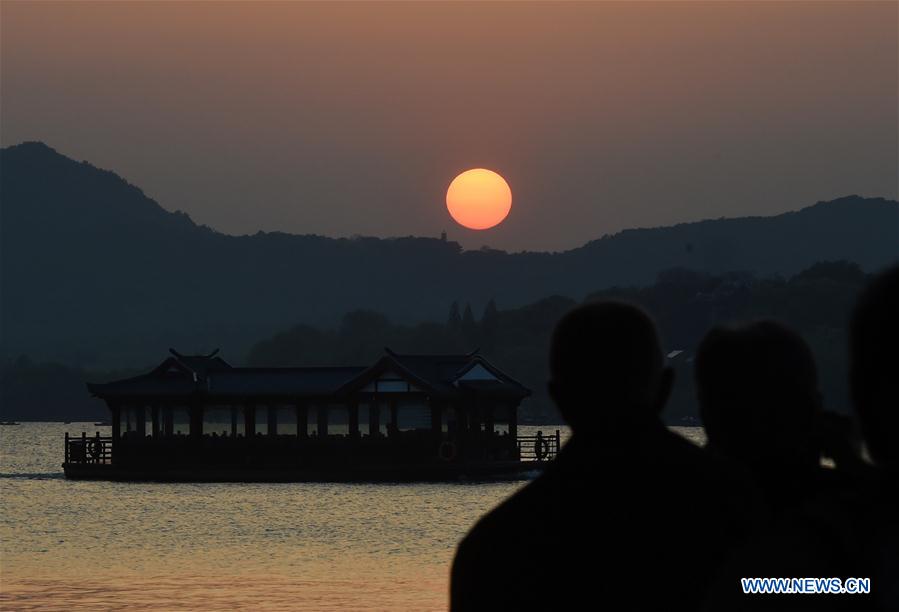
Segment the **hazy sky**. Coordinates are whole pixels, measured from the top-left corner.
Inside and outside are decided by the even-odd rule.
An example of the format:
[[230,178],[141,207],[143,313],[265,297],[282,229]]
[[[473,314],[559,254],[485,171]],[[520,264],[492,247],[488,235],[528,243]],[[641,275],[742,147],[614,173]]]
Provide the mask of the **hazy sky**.
[[[438,235],[442,229],[471,249],[484,244],[514,250],[564,249],[627,227],[660,225],[712,217],[778,213],[847,194],[897,197],[899,86],[899,2],[576,3],[343,3],[235,2],[174,3],[4,2],[0,6],[0,136],[3,145],[40,139],[65,154],[117,172],[167,208],[187,211],[196,221],[229,233],[253,233],[260,229],[333,235]],[[450,219],[444,204],[445,189],[457,172],[482,165],[507,177],[514,195],[512,213],[500,227],[481,232],[461,228]]]

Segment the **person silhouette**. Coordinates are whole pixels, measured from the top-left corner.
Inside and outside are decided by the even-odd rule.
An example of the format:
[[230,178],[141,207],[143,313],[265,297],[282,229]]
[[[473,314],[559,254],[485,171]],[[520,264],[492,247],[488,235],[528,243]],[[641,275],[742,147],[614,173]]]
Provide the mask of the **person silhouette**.
[[[850,321],[849,346],[849,375],[851,399],[874,470],[856,474],[858,480],[853,487],[824,488],[815,496],[803,495],[804,503],[786,509],[753,544],[738,552],[722,571],[723,579],[713,587],[707,606],[708,610],[899,610],[899,439],[899,322],[899,270],[898,266],[876,277],[860,296]],[[740,576],[810,576],[870,579],[870,593],[863,595],[819,597],[810,598],[806,595],[747,597],[736,588]],[[777,476],[789,486],[800,484],[787,465],[784,473]],[[709,438],[713,435],[715,416],[709,413]],[[759,450],[768,445],[769,432],[758,445]],[[761,384],[757,378],[746,377],[754,386]],[[797,380],[792,380],[793,389],[803,388]],[[794,371],[798,379],[805,368],[800,367]],[[714,351],[705,356],[715,362]],[[702,365],[697,355],[697,371]]]
[[851,486],[853,476],[821,467],[821,446],[817,433],[817,424],[823,420],[822,402],[814,357],[809,347],[797,333],[774,321],[760,321],[740,326],[714,328],[707,333],[698,348],[695,359],[695,381],[700,414],[707,436],[707,449],[745,465],[754,475],[764,494],[766,502],[775,513],[803,504],[826,490],[841,486]]
[[883,471],[882,475],[888,479],[895,479],[899,473],[899,349],[899,265],[877,276],[862,293],[854,310],[850,328],[850,388],[854,409],[860,421],[863,436],[872,459]]
[[544,447],[546,443],[541,430],[538,430],[534,442],[534,454],[538,461],[542,461],[546,455],[546,451]]
[[660,415],[673,385],[673,371],[667,366],[653,322],[641,309],[615,301],[584,304],[565,315],[556,326],[551,339],[549,393],[572,432],[571,438],[543,473],[481,519],[458,546],[451,572],[450,609],[564,609],[613,606],[617,610],[689,609],[697,607],[729,547],[742,540],[754,509],[752,493],[729,467],[663,426]]
[[849,522],[856,528],[852,552],[859,575],[870,576],[875,609],[881,610],[899,610],[899,265],[879,274],[861,294],[853,313],[850,325],[850,390],[854,411],[857,416],[868,453],[879,473],[849,510]]

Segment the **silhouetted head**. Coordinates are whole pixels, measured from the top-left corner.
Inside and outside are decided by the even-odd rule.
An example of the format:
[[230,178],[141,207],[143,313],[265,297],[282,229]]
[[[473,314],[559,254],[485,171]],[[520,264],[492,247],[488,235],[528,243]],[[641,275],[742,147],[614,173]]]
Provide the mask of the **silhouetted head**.
[[748,464],[814,467],[818,465],[819,455],[813,436],[816,415],[821,406],[814,358],[808,346],[798,334],[778,323],[763,321],[737,327],[717,327],[708,332],[698,348],[695,360],[695,375],[699,407],[710,449]]
[[656,417],[667,401],[673,379],[673,372],[664,366],[664,359],[655,326],[647,314],[635,306],[614,302],[597,302],[579,306],[564,316],[556,326],[551,340],[549,392],[567,423],[576,431],[585,431],[607,423],[622,426]]
[[870,455],[879,464],[893,470],[899,470],[899,267],[894,267],[878,276],[863,292],[857,304],[851,321],[850,338],[850,383],[853,402]]

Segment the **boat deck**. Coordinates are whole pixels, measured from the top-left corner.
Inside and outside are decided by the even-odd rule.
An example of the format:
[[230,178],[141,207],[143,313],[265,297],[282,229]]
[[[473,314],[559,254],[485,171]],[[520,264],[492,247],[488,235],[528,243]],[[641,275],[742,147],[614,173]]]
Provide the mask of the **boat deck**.
[[151,438],[130,441],[114,453],[113,437],[96,436],[66,437],[66,451],[63,466],[66,477],[75,480],[150,481],[167,482],[404,482],[475,481],[525,479],[542,470],[559,451],[560,437],[557,430],[554,436],[518,436],[512,442],[514,452],[483,456],[459,456],[455,447],[444,456],[442,445],[436,454],[431,446],[411,447],[389,439],[366,439],[300,440],[290,437],[221,441],[183,439],[173,440],[155,440]]

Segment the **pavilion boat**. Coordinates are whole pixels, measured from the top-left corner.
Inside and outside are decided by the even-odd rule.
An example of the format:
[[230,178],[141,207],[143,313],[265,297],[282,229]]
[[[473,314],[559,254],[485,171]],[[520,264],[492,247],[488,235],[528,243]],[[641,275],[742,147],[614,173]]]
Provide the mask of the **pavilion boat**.
[[106,402],[111,414],[111,435],[66,434],[64,472],[69,479],[184,481],[397,481],[484,480],[522,477],[543,467],[560,449],[559,433],[518,436],[518,407],[531,391],[487,361],[477,352],[461,355],[401,355],[386,349],[384,355],[370,367],[335,366],[267,368],[233,367],[216,354],[184,356],[176,351],[148,374],[101,384],[88,384],[89,392]]

